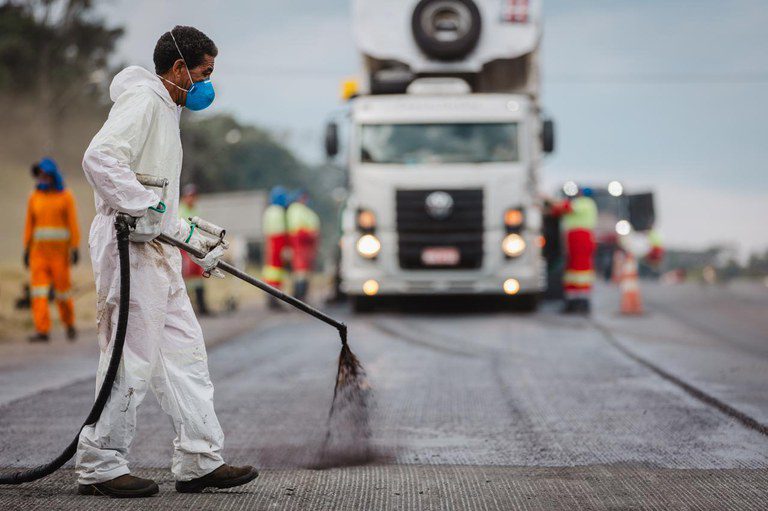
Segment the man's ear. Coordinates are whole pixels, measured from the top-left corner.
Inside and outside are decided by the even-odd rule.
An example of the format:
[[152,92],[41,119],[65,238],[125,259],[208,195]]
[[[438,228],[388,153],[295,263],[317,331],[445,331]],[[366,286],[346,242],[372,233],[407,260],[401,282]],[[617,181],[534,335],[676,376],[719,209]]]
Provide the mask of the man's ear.
[[172,67],[174,74],[185,74],[184,67],[185,69],[185,64],[183,60],[179,57],[174,63]]

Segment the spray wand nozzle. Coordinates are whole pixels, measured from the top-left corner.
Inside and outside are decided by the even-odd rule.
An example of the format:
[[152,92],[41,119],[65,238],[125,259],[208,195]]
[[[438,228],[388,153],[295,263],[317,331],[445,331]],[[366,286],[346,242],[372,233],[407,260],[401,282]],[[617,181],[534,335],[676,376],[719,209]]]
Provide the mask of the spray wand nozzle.
[[[300,300],[248,274],[228,263],[220,260],[215,267],[238,278],[264,291],[278,299],[336,328],[339,333],[342,345],[347,346],[347,325],[333,318],[319,310]],[[198,258],[204,258],[206,254],[197,248],[184,242],[162,233],[157,239],[162,242],[175,246]],[[206,228],[221,233],[222,240],[224,230],[207,222]]]

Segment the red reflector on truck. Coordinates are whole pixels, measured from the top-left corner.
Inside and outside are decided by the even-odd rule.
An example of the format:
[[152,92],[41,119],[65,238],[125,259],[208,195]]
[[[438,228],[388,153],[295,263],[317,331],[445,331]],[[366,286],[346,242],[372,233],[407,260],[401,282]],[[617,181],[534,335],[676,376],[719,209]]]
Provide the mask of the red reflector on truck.
[[527,23],[529,16],[529,0],[502,0],[502,20],[506,22],[515,23]]

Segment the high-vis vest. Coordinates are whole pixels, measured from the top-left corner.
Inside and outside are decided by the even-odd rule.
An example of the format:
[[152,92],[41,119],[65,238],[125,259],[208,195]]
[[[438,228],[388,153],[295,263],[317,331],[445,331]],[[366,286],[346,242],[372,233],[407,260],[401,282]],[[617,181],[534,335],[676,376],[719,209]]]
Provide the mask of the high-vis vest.
[[287,234],[286,215],[285,207],[274,204],[267,207],[263,215],[263,229],[265,237],[278,234]]
[[302,231],[313,234],[316,234],[320,227],[319,216],[306,205],[300,202],[295,202],[288,207],[287,214],[287,224],[289,235],[295,235]]
[[29,249],[31,254],[37,252],[63,252],[68,253],[69,249],[79,246],[80,236],[77,220],[74,196],[69,189],[61,191],[44,191],[36,190],[29,196],[24,237],[24,246]]
[[584,229],[593,231],[597,223],[598,213],[596,204],[594,200],[588,197],[580,196],[570,201],[570,211],[564,215],[561,223],[562,229],[565,233],[574,229]]

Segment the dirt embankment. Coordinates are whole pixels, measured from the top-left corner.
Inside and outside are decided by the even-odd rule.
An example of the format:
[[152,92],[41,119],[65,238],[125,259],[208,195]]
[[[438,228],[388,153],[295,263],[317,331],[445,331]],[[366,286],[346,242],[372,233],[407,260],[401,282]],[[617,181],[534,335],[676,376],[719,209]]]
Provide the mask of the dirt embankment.
[[[24,223],[28,197],[34,186],[30,173],[30,164],[44,156],[51,156],[59,163],[67,184],[76,195],[81,237],[80,251],[83,261],[73,270],[73,287],[79,324],[87,325],[93,323],[93,279],[87,253],[87,234],[94,212],[93,195],[83,175],[80,163],[86,147],[106,117],[106,109],[98,104],[73,107],[53,123],[49,112],[43,112],[34,100],[5,96],[0,96],[0,205],[2,217],[0,224],[0,239],[3,245],[0,254],[0,341],[29,332],[31,327],[31,313],[27,310],[18,311],[13,306],[20,295],[23,284],[28,281],[28,273],[22,265]],[[53,317],[58,316],[52,306]]]
[[0,201],[3,217],[0,227],[0,238],[3,242],[3,249],[0,253],[0,264],[21,263],[22,238],[27,199],[33,187],[30,171],[30,164],[46,155],[54,158],[60,165],[67,183],[76,195],[82,237],[81,252],[87,247],[87,231],[94,213],[92,193],[84,178],[80,164],[84,150],[105,119],[107,110],[98,104],[73,107],[65,114],[58,116],[55,122],[50,121],[51,116],[41,114],[40,108],[33,100],[4,96],[0,96],[0,175]]

